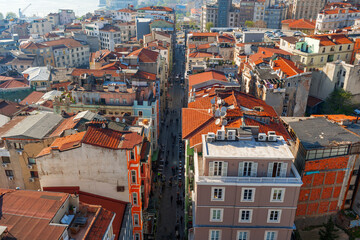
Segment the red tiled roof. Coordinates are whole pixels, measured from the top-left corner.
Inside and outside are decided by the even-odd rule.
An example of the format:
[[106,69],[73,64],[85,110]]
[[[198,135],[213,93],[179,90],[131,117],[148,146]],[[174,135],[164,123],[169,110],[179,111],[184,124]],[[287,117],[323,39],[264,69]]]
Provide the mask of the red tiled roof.
[[100,211],[96,217],[96,218],[92,225],[88,231],[89,231],[85,238],[85,240],[91,240],[102,239],[105,237],[104,235],[106,232],[114,216],[114,213],[103,208],[101,208]]
[[194,48],[196,48],[200,50],[201,49],[207,49],[211,47],[210,43],[204,43],[206,44],[201,44],[196,47],[194,43]]
[[29,87],[29,86],[22,82],[15,80],[10,80],[6,81],[1,84],[0,83],[0,88],[3,89],[9,89],[20,88]]
[[74,116],[64,119],[58,127],[52,133],[49,137],[57,137],[61,135],[65,130],[73,129],[76,125],[78,122],[79,121],[74,121],[74,119],[76,116],[75,114]]
[[90,126],[87,130],[82,142],[83,143],[96,146],[107,148],[115,149],[119,149],[119,147],[123,133],[121,132],[109,129],[99,128],[94,127]]
[[222,43],[221,42],[235,43],[235,40],[233,36],[227,34],[223,34],[223,35],[218,36],[218,42]]
[[43,42],[42,44],[46,45],[47,46],[55,46],[64,45],[69,48],[73,48],[85,46],[78,41],[74,39],[70,38],[62,38],[62,39],[50,41]]
[[20,102],[20,104],[25,105],[29,104],[30,105],[35,103],[39,101],[45,93],[41,92],[37,92],[35,91],[31,93],[25,98],[25,99]]
[[139,62],[143,62],[147,63],[152,62],[156,62],[159,54],[158,52],[152,51],[145,48],[141,48],[133,52],[128,55],[129,57],[133,56],[137,56],[139,60]]
[[215,37],[219,35],[218,33],[208,32],[209,33],[203,32],[191,32],[190,35],[191,33],[193,37]]
[[274,60],[274,67],[271,67],[275,70],[280,70],[286,74],[289,77],[302,73],[303,73],[303,71],[296,67],[295,63],[290,60],[279,57],[277,60]]
[[13,102],[5,100],[0,100],[0,114],[3,115],[10,117],[12,117],[23,108],[23,106],[15,102]]
[[289,24],[289,27],[293,29],[315,29],[316,20],[311,21],[306,19],[296,19],[298,20],[292,19],[282,20],[282,24]]
[[308,96],[307,104],[307,106],[312,107],[313,107],[321,103],[322,102],[324,101],[320,99],[312,96]]
[[123,9],[116,10],[119,12],[132,13],[136,11],[131,9],[125,8]]
[[53,89],[57,89],[58,90],[62,88],[66,90],[67,88],[71,83],[70,81],[68,82],[63,82],[51,84],[51,88]]
[[215,56],[211,53],[203,52],[194,52],[189,54],[189,58],[210,58]]
[[146,6],[148,7],[139,8],[138,10],[154,11],[163,11],[171,12],[175,11],[171,8],[162,6]]
[[325,9],[320,12],[320,14],[330,15],[333,14],[341,14],[346,13],[346,11],[349,13],[356,13],[360,12],[359,10],[353,9],[347,9],[337,8],[335,9]]
[[101,29],[98,31],[113,32],[119,32],[121,31],[120,28],[119,28],[115,26],[110,25],[106,25]]
[[217,80],[227,82],[227,79],[224,73],[215,71],[210,71],[206,72],[195,74],[189,76],[189,89],[190,89],[195,85],[206,82],[212,80]]
[[78,133],[70,135],[63,137],[58,138],[48,147],[43,149],[37,156],[37,157],[41,157],[45,155],[47,155],[51,153],[51,150],[56,150],[63,151],[75,148],[80,147],[81,141],[83,138],[86,132],[81,132],[79,133]]
[[320,45],[323,46],[328,46],[340,44],[350,44],[354,42],[348,38],[345,34],[320,34],[318,35],[310,35],[305,37],[307,37],[320,40]]
[[143,137],[137,133],[135,132],[129,132],[131,133],[126,133],[124,134],[120,144],[120,148],[123,149],[132,149],[137,145],[141,144],[143,140]]
[[46,48],[49,46],[44,45],[46,44],[41,43],[27,42],[29,43],[21,44],[20,47],[22,49],[29,49],[27,50],[34,49]]
[[2,126],[0,128],[0,137],[4,135],[16,125],[27,117],[28,116],[17,116],[15,117],[8,122]]
[[82,76],[83,74],[92,75],[96,77],[101,77],[108,74],[114,77],[119,77],[119,75],[117,72],[117,70],[110,70],[92,69],[80,69],[76,68],[72,71],[71,75],[74,76]]
[[136,78],[150,80],[155,81],[156,79],[156,74],[151,73],[139,70],[138,70],[136,74],[132,77]]
[[249,56],[249,61],[255,63],[253,64],[258,64],[264,61],[264,58],[270,58],[275,54],[288,55],[292,55],[292,54],[286,51],[279,49],[271,48],[259,47],[258,50],[258,52]]

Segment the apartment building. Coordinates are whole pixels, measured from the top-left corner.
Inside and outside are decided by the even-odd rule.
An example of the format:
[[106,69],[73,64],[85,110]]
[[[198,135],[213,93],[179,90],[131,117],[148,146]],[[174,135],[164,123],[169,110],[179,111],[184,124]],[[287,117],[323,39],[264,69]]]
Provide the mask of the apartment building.
[[332,30],[340,29],[348,27],[354,25],[356,19],[360,18],[360,11],[356,9],[351,7],[352,8],[346,7],[347,8],[337,7],[332,7],[329,9],[325,9],[318,13],[316,20],[316,27],[315,32],[318,33],[323,33],[328,32]]
[[[133,239],[143,240],[142,232],[143,220],[142,213],[146,199],[148,200],[148,195],[142,194],[143,191],[151,181],[141,181],[141,171],[151,171],[149,159],[141,159],[142,148],[145,147],[143,136],[136,132],[122,132],[113,130],[108,128],[107,122],[101,121],[90,122],[86,131],[56,139],[49,147],[45,148],[38,154],[36,158],[41,186],[43,189],[53,188],[76,187],[81,191],[117,201],[127,202],[131,204],[131,213],[133,225]],[[146,150],[144,156],[148,156]]]
[[135,22],[131,22],[133,21],[129,22],[118,22],[114,23],[114,26],[118,27],[120,29],[121,35],[121,43],[125,43],[131,41],[131,38],[136,37],[136,31],[137,31]]
[[60,9],[59,12],[59,21],[60,25],[66,25],[70,23],[72,23],[72,21],[76,19],[75,14],[76,13],[72,10],[68,9]]
[[[352,53],[354,46],[354,42],[345,35],[343,34],[322,34],[320,35],[311,35],[307,36],[302,40],[297,41],[296,45],[296,49],[292,51],[292,54],[297,55],[301,57],[301,63],[305,65],[305,72],[313,69],[321,69],[325,66],[327,62],[332,62],[337,60],[341,60],[349,63],[351,59]],[[282,41],[280,43],[280,48],[283,49]]]
[[218,18],[217,27],[228,27],[228,14],[232,6],[232,0],[217,0],[218,8]]
[[29,28],[29,34],[45,35],[47,33],[51,31],[52,31],[52,23],[50,22],[46,19],[37,19],[30,23]]
[[317,18],[317,14],[322,10],[327,2],[326,0],[314,0],[316,1],[310,0],[294,0],[292,5],[292,9],[290,11],[291,18],[296,19],[315,19]]
[[60,17],[59,13],[51,13],[47,15],[47,20],[51,23],[53,28],[56,26],[60,25]]
[[354,189],[356,188],[357,171],[359,167],[359,144],[360,140],[359,136],[354,134],[335,123],[329,121],[323,117],[306,119],[302,118],[282,118],[290,133],[293,139],[292,151],[296,158],[294,162],[297,169],[302,177],[303,184],[300,191],[299,200],[296,213],[296,218],[299,223],[299,228],[311,224],[322,222],[326,216],[333,215],[339,211],[350,208],[355,195]]
[[107,49],[111,51],[114,51],[115,45],[119,43],[121,43],[121,31],[118,27],[107,24],[108,25],[104,25],[104,27],[99,30],[99,34],[100,44],[101,49]]
[[201,29],[202,31],[206,31],[206,27],[207,23],[212,23],[213,27],[217,27],[218,25],[218,5],[216,4],[207,4],[202,6],[201,21]]
[[266,0],[259,0],[255,2],[254,11],[253,23],[254,22],[261,21],[264,21],[265,13],[265,9],[268,5],[268,1]]
[[267,28],[274,29],[281,29],[281,23],[283,19],[285,19],[287,8],[284,4],[276,4],[278,5],[274,5],[267,7],[266,6],[265,13],[264,21],[266,24]]
[[209,133],[202,136],[202,156],[194,152],[194,201],[193,205],[194,211],[194,226],[193,231],[195,239],[246,239],[287,240],[291,239],[293,228],[298,196],[302,183],[301,178],[292,162],[294,157],[283,138],[276,136],[274,132],[263,133],[253,136],[250,128],[227,129],[224,125],[223,128],[215,133]]
[[87,204],[80,200],[78,195],[74,195],[67,193],[35,191],[19,190],[1,189],[2,199],[2,215],[0,222],[2,227],[0,234],[2,238],[29,239],[46,239],[50,240],[67,239],[71,238],[76,240],[85,239],[114,239],[113,225],[115,213],[104,208],[98,204]]
[[123,8],[125,9],[121,9],[114,11],[112,11],[112,19],[114,20],[118,20],[126,22],[130,22],[135,20],[136,11],[128,8]]
[[149,6],[145,7],[137,9],[137,18],[149,18],[154,20],[157,19],[161,19],[175,23],[176,23],[176,18],[174,9],[169,7],[159,6]]

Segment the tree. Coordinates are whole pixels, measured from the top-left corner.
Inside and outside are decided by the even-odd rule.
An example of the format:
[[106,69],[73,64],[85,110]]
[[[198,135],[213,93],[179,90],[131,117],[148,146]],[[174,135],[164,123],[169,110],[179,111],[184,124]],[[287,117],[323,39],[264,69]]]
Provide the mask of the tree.
[[206,29],[209,33],[210,31],[210,29],[215,25],[211,22],[207,22],[209,23],[206,23]]
[[320,240],[333,240],[338,239],[338,237],[337,233],[338,229],[335,229],[335,225],[330,217],[327,223],[323,224],[323,227],[326,229],[321,229],[319,230]]
[[3,14],[0,12],[0,20],[3,20],[4,18]]
[[254,27],[254,22],[252,21],[245,21],[245,26],[248,27]]
[[8,12],[6,15],[6,19],[12,19],[17,18],[17,15],[13,12]]
[[254,27],[259,28],[267,28],[267,26],[266,22],[262,21],[263,20],[259,20],[255,22],[254,23]]
[[336,88],[327,98],[323,104],[322,108],[321,109],[321,113],[326,114],[352,114],[354,109],[351,103],[352,97],[353,97],[351,93],[344,90],[344,89],[340,88]]

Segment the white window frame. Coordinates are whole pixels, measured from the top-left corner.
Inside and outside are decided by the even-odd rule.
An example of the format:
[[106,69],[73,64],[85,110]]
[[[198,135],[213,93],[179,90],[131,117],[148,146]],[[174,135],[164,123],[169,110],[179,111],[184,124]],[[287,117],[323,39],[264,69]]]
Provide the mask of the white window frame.
[[[132,184],[137,184],[137,174],[135,170],[131,170],[130,174],[131,172],[130,176],[131,174],[130,178],[132,178],[130,180]],[[135,181],[133,181],[133,177],[135,177]]]
[[[139,204],[138,194],[136,193],[132,193],[132,203],[135,207],[136,206]],[[136,199],[136,204],[135,202]]]
[[[273,188],[271,189],[270,202],[281,202],[281,204],[284,200],[284,197],[286,189],[284,188]],[[281,199],[278,200],[277,198],[275,199],[274,200],[274,195],[275,191],[281,191]]]
[[[223,222],[223,215],[224,209],[220,208],[211,208],[210,211],[210,222]],[[220,219],[214,219],[213,216],[213,211],[220,211]]]
[[246,237],[245,240],[251,239],[250,238],[250,231],[239,231],[241,230],[237,231],[237,239],[235,240],[244,240],[244,238],[240,239],[240,233],[246,233]]
[[216,232],[215,231],[219,232],[219,235],[218,239],[214,239],[217,240],[221,240],[221,237],[222,231],[218,229],[210,229],[209,232],[209,240],[215,240],[213,239],[212,238],[212,232]]
[[[212,161],[210,162],[209,163],[209,176],[227,176],[227,174],[228,162],[222,161]],[[219,172],[219,165],[221,162],[221,169]],[[217,165],[217,170],[215,173],[215,165]]]
[[[225,201],[225,187],[212,187],[211,190],[211,201]],[[215,189],[222,189],[222,197],[221,199],[217,198],[214,198],[214,195]]]
[[[256,189],[254,188],[242,188],[241,197],[241,202],[254,202]],[[246,199],[244,199],[245,195],[245,191],[247,190],[252,190],[252,198],[250,200]]]
[[[279,231],[265,231],[264,238],[264,240],[277,240],[278,232]],[[268,233],[273,233],[271,232],[275,233],[274,236],[274,238],[273,239],[267,238]]]
[[[134,214],[133,221],[134,226],[139,226],[140,224],[139,214]],[[138,222],[137,220],[138,224],[135,224],[136,220],[135,222],[136,216],[137,218]]]
[[[257,173],[258,163],[253,161],[243,161],[239,162],[238,172],[238,176],[241,177],[256,177],[257,175]],[[244,175],[245,164],[246,166],[247,164],[247,169],[249,168],[249,164],[251,163],[250,174],[249,171],[245,171],[248,172]]]
[[[280,223],[281,219],[282,210],[280,209],[270,209],[268,210],[267,223]],[[272,211],[277,211],[279,212],[278,217],[278,219],[276,220],[270,220],[270,216]]]
[[[241,223],[251,223],[252,221],[253,209],[239,209],[239,217],[238,222]],[[244,211],[248,211],[250,212],[249,215],[249,220],[243,220],[241,219],[242,215],[243,210]]]

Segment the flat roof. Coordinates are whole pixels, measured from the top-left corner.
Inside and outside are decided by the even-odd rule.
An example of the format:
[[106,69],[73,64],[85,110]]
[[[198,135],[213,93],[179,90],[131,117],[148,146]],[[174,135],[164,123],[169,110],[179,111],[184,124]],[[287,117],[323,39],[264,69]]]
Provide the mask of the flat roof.
[[253,138],[250,140],[241,140],[231,141],[225,140],[223,141],[219,140],[212,142],[207,142],[205,139],[206,135],[203,135],[203,156],[207,158],[218,158],[225,159],[223,158],[244,159],[284,159],[282,160],[294,159],[294,157],[286,143],[280,135],[277,142],[263,142],[257,141]]
[[310,149],[349,144],[353,143],[360,142],[360,137],[359,137],[335,123],[333,123],[321,117],[322,118],[312,118],[304,120],[293,122],[289,122],[290,127],[291,127],[302,144],[306,149]]

